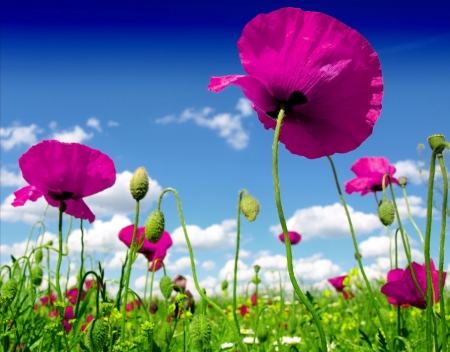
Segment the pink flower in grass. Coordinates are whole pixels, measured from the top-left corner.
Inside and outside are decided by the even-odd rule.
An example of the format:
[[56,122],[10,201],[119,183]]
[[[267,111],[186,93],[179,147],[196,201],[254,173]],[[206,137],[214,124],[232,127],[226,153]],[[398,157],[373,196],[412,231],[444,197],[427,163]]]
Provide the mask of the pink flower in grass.
[[241,305],[239,308],[241,314],[244,318],[245,315],[250,313],[250,307],[245,305]]
[[[356,176],[355,178],[345,183],[345,191],[349,194],[356,192],[361,192],[361,195],[365,195],[371,192],[382,191],[383,174],[389,174],[392,183],[399,184],[399,181],[395,178],[393,176],[397,169],[392,165],[390,165],[388,160],[383,157],[363,157],[359,159],[352,165],[351,170]],[[385,185],[389,185],[389,179],[385,178]]]
[[[41,305],[44,306],[48,304],[49,304],[49,297],[48,295],[41,298],[40,297]],[[55,302],[57,298],[55,294],[53,293],[51,293],[50,296],[50,305],[53,305],[53,302]]]
[[64,201],[66,206],[65,213],[81,219],[87,219],[91,223],[95,220],[95,216],[84,202],[83,198],[100,192],[114,185],[116,177],[116,172],[113,161],[106,155],[99,151],[77,143],[64,143],[54,140],[45,140],[33,146],[19,158],[19,165],[21,169],[23,178],[30,184],[14,192],[15,197],[12,206],[22,206],[29,200],[33,202],[43,196],[50,205],[56,207],[60,207],[60,201]]
[[[167,250],[171,247],[173,242],[169,233],[164,231],[159,241],[155,244],[148,241],[145,237],[145,227],[140,227],[137,229],[136,240],[136,244],[138,244],[142,238],[143,240],[143,244],[139,251],[141,253],[146,257],[148,261],[152,262],[149,270],[152,271],[154,266],[155,266],[155,271],[160,269],[162,266],[161,262],[159,261],[155,264],[156,259],[163,260],[167,254]],[[123,242],[129,247],[131,246],[132,237],[133,233],[134,225],[129,225],[121,230],[119,233],[119,239]]]
[[[398,301],[401,304],[408,304],[418,308],[425,309],[427,304],[413,280],[409,266],[403,271],[398,271],[391,275],[391,281],[388,274],[388,282],[381,287],[381,292],[390,298],[389,302],[396,305]],[[421,265],[415,262],[412,262],[412,267],[419,285],[426,296],[427,292],[426,273],[425,264]],[[435,268],[433,260],[431,260],[430,265],[433,286],[434,294],[433,304],[438,302],[440,297],[438,287],[438,281],[439,273]],[[445,283],[447,272],[442,272],[442,281]]]
[[[87,319],[87,323],[89,323],[93,320],[94,316],[93,315],[89,315]],[[81,327],[81,331],[84,331],[86,329],[87,325],[85,324],[84,323]]]
[[[68,298],[71,304],[76,304],[78,297],[78,288],[71,288],[66,294],[66,298]],[[81,296],[81,300],[84,301],[86,295],[86,291],[82,291]]]
[[343,298],[346,300],[354,298],[354,294],[352,292],[348,291],[344,291],[345,286],[344,281],[347,277],[347,275],[342,275],[344,276],[340,276],[333,278],[328,279],[329,283],[330,282],[337,292],[339,292],[343,294]]
[[[126,304],[126,311],[128,312],[134,310],[134,302],[132,301]],[[136,305],[138,309],[140,309],[141,303],[141,301],[137,300],[136,301]]]
[[66,333],[68,333],[71,331],[72,327],[72,326],[69,322],[69,320],[74,319],[75,316],[74,315],[73,307],[71,306],[67,306],[65,310],[64,318],[62,322]]
[[255,306],[257,305],[257,298],[256,291],[251,297],[251,301],[254,307]]
[[[289,231],[288,234],[289,234],[290,242],[293,245],[298,244],[301,240],[301,235],[298,233],[294,231]],[[284,243],[284,233],[282,233],[278,236],[280,240],[281,241]]]
[[[387,282],[394,282],[399,281],[403,278],[404,270],[402,269],[393,269],[388,272],[387,277]],[[405,302],[395,300],[394,298],[388,297],[388,302],[396,307],[397,307],[399,303],[401,307],[405,308],[409,307],[409,304]]]
[[374,125],[380,114],[383,91],[383,83],[379,58],[369,43],[361,34],[330,16],[317,12],[304,11],[297,8],[283,8],[267,14],[260,14],[247,23],[237,44],[242,65],[248,75],[232,75],[220,77],[212,77],[207,89],[218,92],[232,84],[241,88],[245,96],[251,101],[259,119],[266,129],[275,129],[277,116],[282,105],[286,112],[279,139],[291,153],[312,159],[339,153],[346,153],[355,149],[371,135]]
[[[85,284],[86,290],[93,289],[97,289],[97,281],[94,279],[87,279],[85,282]],[[101,284],[100,286],[101,290],[103,287]]]

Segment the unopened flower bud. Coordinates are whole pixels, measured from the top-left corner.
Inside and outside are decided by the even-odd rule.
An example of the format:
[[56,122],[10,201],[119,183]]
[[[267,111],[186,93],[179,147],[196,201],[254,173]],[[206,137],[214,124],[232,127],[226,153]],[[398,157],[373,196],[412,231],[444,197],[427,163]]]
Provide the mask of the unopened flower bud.
[[398,178],[399,183],[402,188],[406,186],[407,184],[407,177],[403,176],[402,176]]
[[445,145],[438,145],[446,141],[444,135],[440,134],[435,134],[429,137],[428,136],[428,141],[429,145],[431,148],[433,150],[437,148],[437,154],[442,153],[445,147]]
[[87,332],[84,339],[85,344],[88,348],[90,352],[95,352],[102,351],[107,341],[108,335],[108,329],[105,323],[102,319],[94,319],[87,328]]
[[291,315],[289,318],[288,323],[288,330],[290,334],[294,334],[297,328],[298,324],[298,320],[296,316],[295,315]]
[[256,332],[256,336],[259,341],[263,343],[266,342],[269,336],[269,331],[267,327],[262,324],[260,324]]
[[9,280],[4,283],[1,289],[1,293],[3,297],[7,300],[11,300],[12,301],[16,295],[18,291],[18,284],[15,278],[10,278]]
[[204,315],[196,315],[192,320],[189,328],[190,332],[190,338],[194,346],[199,349],[203,350],[210,347],[210,345],[212,334],[212,330],[211,325],[208,320]]
[[37,264],[38,264],[42,261],[43,257],[43,253],[41,249],[40,248],[36,250],[34,254],[34,259]]
[[249,195],[242,197],[240,204],[242,212],[248,221],[251,222],[255,220],[258,214],[260,209],[258,201],[253,197]]
[[254,265],[254,269],[255,273],[259,273],[261,267],[258,265]]
[[53,246],[53,240],[50,240],[44,245],[49,246]]
[[150,304],[150,308],[149,310],[151,314],[155,314],[157,312],[158,308],[158,306],[156,302],[152,301]]
[[260,280],[259,276],[255,275],[252,279],[251,281],[256,285],[260,283],[261,283],[261,278]]
[[159,210],[154,210],[149,216],[145,224],[145,235],[148,240],[152,243],[156,244],[162,236],[164,230],[165,224],[164,217],[163,213]]
[[392,203],[389,199],[385,198],[383,198],[380,202],[379,206],[378,207],[378,216],[380,220],[383,225],[388,226],[392,225],[393,222],[395,218],[395,212],[394,207]]
[[42,282],[43,278],[43,270],[41,266],[40,265],[36,265],[31,271],[31,281],[34,286],[40,286]]
[[173,285],[172,281],[169,276],[165,275],[167,276],[163,276],[160,281],[160,290],[163,295],[166,299],[169,299],[171,295],[173,289]]
[[139,167],[135,172],[132,177],[130,183],[130,191],[133,198],[137,201],[139,201],[143,199],[146,195],[148,191],[149,187],[149,179],[146,171],[144,167]]
[[227,290],[228,286],[228,282],[227,280],[223,280],[221,284],[222,291],[223,291]]

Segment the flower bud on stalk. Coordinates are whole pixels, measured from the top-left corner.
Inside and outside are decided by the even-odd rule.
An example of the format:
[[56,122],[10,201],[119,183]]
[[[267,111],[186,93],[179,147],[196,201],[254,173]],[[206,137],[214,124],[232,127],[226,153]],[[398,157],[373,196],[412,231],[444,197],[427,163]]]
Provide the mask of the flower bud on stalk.
[[445,148],[444,144],[438,147],[438,145],[446,141],[444,135],[440,134],[435,134],[428,137],[428,142],[431,149],[433,150],[437,148],[437,154],[442,153]]
[[249,195],[245,196],[241,200],[240,205],[242,212],[246,218],[249,222],[253,222],[256,218],[258,214],[260,209],[258,201],[253,197]]
[[43,270],[41,266],[40,265],[36,265],[31,271],[31,281],[34,286],[40,286],[42,282],[43,278]]
[[269,332],[267,326],[260,324],[258,327],[256,334],[257,339],[261,342],[263,343],[267,341],[269,336]]
[[380,203],[378,207],[378,214],[379,218],[383,225],[388,226],[392,225],[393,222],[395,218],[395,211],[394,207],[392,203],[388,198],[384,197],[380,202]]
[[164,216],[162,212],[158,210],[154,210],[149,216],[145,224],[145,235],[148,240],[152,243],[156,244],[159,240],[163,234],[165,225]]
[[402,188],[404,188],[407,184],[408,180],[407,177],[403,176],[402,176],[398,178],[399,183]]
[[94,319],[87,328],[87,332],[85,336],[84,343],[88,348],[90,352],[95,352],[102,351],[107,341],[108,329],[103,320],[101,319]]
[[41,249],[40,248],[36,250],[34,255],[34,259],[37,264],[41,263],[41,262],[43,258],[43,253]]
[[169,276],[166,275],[161,278],[160,285],[160,290],[163,295],[166,299],[169,299],[171,295],[173,289],[173,285],[172,281]]
[[139,167],[135,172],[132,177],[130,183],[130,191],[133,198],[137,201],[139,201],[143,199],[146,195],[148,191],[149,187],[149,180],[148,176],[144,167]]
[[227,290],[228,286],[228,282],[227,280],[223,280],[221,284],[222,291],[223,291]]
[[210,347],[210,343],[212,334],[212,330],[211,325],[207,319],[204,315],[195,315],[192,321],[189,328],[190,332],[190,337],[192,342],[194,346],[201,350]]

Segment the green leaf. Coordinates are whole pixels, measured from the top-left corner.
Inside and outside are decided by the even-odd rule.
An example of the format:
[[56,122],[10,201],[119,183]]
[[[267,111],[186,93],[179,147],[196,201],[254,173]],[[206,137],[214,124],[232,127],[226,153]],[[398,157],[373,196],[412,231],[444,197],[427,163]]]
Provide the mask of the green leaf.
[[358,329],[359,333],[360,333],[361,337],[363,340],[364,341],[371,347],[372,347],[372,344],[367,334],[366,334],[360,329]]

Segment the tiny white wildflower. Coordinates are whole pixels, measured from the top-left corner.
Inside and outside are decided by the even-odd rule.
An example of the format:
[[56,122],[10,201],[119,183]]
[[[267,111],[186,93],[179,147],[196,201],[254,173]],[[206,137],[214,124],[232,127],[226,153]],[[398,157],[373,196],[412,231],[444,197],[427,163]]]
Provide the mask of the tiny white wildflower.
[[[254,337],[246,337],[243,339],[243,343],[248,344],[253,344]],[[259,340],[256,337],[255,341],[255,344],[259,344]]]
[[234,344],[230,342],[225,342],[227,343],[223,343],[221,346],[221,349],[226,349],[230,348],[234,346]]
[[241,328],[240,331],[241,334],[246,335],[253,335],[254,333],[255,332],[251,329],[247,329]]

